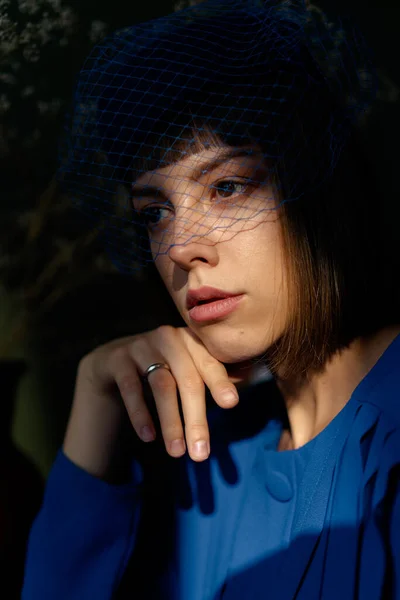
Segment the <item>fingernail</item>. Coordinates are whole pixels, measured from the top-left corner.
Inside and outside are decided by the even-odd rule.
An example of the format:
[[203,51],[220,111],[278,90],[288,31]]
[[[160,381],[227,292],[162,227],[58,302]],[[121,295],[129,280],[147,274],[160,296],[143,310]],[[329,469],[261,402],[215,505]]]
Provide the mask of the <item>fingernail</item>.
[[185,451],[185,447],[184,443],[182,439],[177,439],[171,442],[171,452],[175,454],[180,454],[184,452]]
[[193,447],[193,451],[194,455],[198,458],[206,458],[208,455],[208,446],[206,442],[207,441],[202,440],[196,442]]
[[155,438],[154,432],[152,430],[149,426],[144,426],[141,430],[141,437],[143,441],[148,442],[154,440]]
[[238,400],[239,398],[238,394],[232,391],[233,390],[230,390],[223,392],[221,395],[222,400],[227,403],[230,403]]

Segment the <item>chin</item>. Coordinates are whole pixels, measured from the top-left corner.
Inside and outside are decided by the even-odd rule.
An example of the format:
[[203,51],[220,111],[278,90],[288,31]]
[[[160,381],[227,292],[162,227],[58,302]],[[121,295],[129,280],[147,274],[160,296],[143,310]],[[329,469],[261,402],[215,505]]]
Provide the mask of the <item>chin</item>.
[[229,333],[223,337],[220,333],[215,336],[211,335],[204,331],[196,332],[199,337],[210,354],[217,360],[222,363],[227,364],[242,363],[250,360],[262,355],[268,348],[272,342],[266,344],[265,341],[258,340],[254,338],[246,337],[245,333],[242,329],[229,335]]

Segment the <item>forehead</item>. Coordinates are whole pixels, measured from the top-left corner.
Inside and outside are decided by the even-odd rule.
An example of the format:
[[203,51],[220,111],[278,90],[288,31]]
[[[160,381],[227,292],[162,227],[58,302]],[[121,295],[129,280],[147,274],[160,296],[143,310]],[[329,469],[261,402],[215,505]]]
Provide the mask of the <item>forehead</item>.
[[263,156],[261,150],[256,146],[235,147],[227,146],[222,146],[217,148],[208,148],[194,154],[185,157],[171,165],[152,171],[148,171],[140,175],[135,181],[135,185],[146,185],[152,180],[154,183],[154,177],[158,175],[162,177],[166,177],[179,174],[180,176],[195,179],[208,172],[228,163],[233,163],[237,166],[251,164],[263,164]]

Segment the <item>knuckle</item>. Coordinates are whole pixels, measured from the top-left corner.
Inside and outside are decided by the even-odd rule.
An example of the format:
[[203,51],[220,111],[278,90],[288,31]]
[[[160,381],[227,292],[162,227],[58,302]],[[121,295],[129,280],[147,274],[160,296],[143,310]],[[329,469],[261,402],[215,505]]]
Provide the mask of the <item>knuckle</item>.
[[187,425],[186,430],[192,434],[192,437],[200,438],[204,439],[204,437],[208,437],[208,428],[206,423],[202,421],[194,421]]
[[159,369],[158,371],[152,374],[151,382],[151,386],[153,390],[165,393],[169,393],[176,390],[176,384],[170,373],[163,369]]
[[168,423],[170,424],[164,426],[163,429],[163,435],[165,439],[169,441],[173,441],[176,439],[183,438],[183,430],[182,426],[180,422],[175,422],[177,423]]
[[199,374],[191,373],[192,374],[185,375],[182,380],[182,386],[188,390],[190,391],[194,391],[198,392],[199,388],[200,388],[204,387],[204,383],[202,379]]
[[147,415],[146,411],[142,408],[138,406],[132,407],[127,407],[127,408],[130,419],[130,420],[136,424],[146,424]]
[[167,334],[165,335],[169,335],[174,331],[174,327],[170,325],[164,324],[159,326],[158,326],[155,331],[159,332],[162,335]]
[[83,378],[88,381],[92,383],[96,378],[96,371],[97,373],[96,364],[96,355],[92,352],[83,357],[79,362],[77,370],[77,374],[78,378]]
[[110,360],[113,364],[117,364],[126,357],[126,347],[121,345],[121,346],[116,347],[111,349],[109,354]]
[[128,373],[121,376],[117,379],[118,386],[122,394],[127,394],[131,393],[136,390],[137,386],[137,380],[136,376],[132,373]]
[[90,352],[82,357],[79,362],[78,365],[78,370],[81,372],[87,370],[93,359],[93,352]]
[[213,369],[215,370],[216,366],[220,365],[216,359],[209,355],[209,356],[203,358],[202,363],[201,363],[204,370]]
[[175,328],[169,325],[161,325],[154,330],[153,333],[155,335],[156,339],[159,344],[168,344],[171,340],[172,336],[175,336]]
[[130,342],[130,348],[131,348],[133,352],[140,352],[147,348],[148,348],[148,341],[145,336],[146,335],[140,335],[142,336],[137,336],[132,340]]

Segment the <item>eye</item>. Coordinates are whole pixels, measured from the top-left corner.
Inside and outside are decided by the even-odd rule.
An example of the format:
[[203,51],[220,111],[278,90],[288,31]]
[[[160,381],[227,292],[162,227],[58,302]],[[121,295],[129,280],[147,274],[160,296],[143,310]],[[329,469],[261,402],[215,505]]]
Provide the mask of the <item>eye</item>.
[[[157,214],[160,211],[171,212],[171,209],[169,209],[164,206],[149,206],[139,212],[139,217],[141,224],[145,226],[146,228],[151,229],[156,227],[161,223]],[[162,220],[168,219],[168,216]]]
[[[227,194],[231,194],[232,193],[232,189],[236,186],[242,186],[243,190],[240,192],[238,192],[239,194],[244,192],[247,188],[249,182],[247,181],[225,180],[220,182],[211,188],[215,189],[213,190],[218,190],[223,189],[223,193]],[[221,197],[225,198],[224,199],[228,197],[229,196],[225,195]],[[236,195],[238,194],[233,194]]]
[[[159,206],[155,205],[149,205],[138,212],[139,218],[142,224],[148,229],[154,229],[160,226],[162,222],[167,220],[171,217],[166,213],[171,213],[171,208],[169,208],[164,204]],[[223,180],[209,187],[215,192],[216,191],[221,198],[225,199],[236,196],[245,192],[251,183],[247,180],[238,181],[234,180]],[[233,192],[237,186],[241,186],[244,189],[234,194]],[[166,217],[162,218],[159,214],[160,211],[165,211]]]

